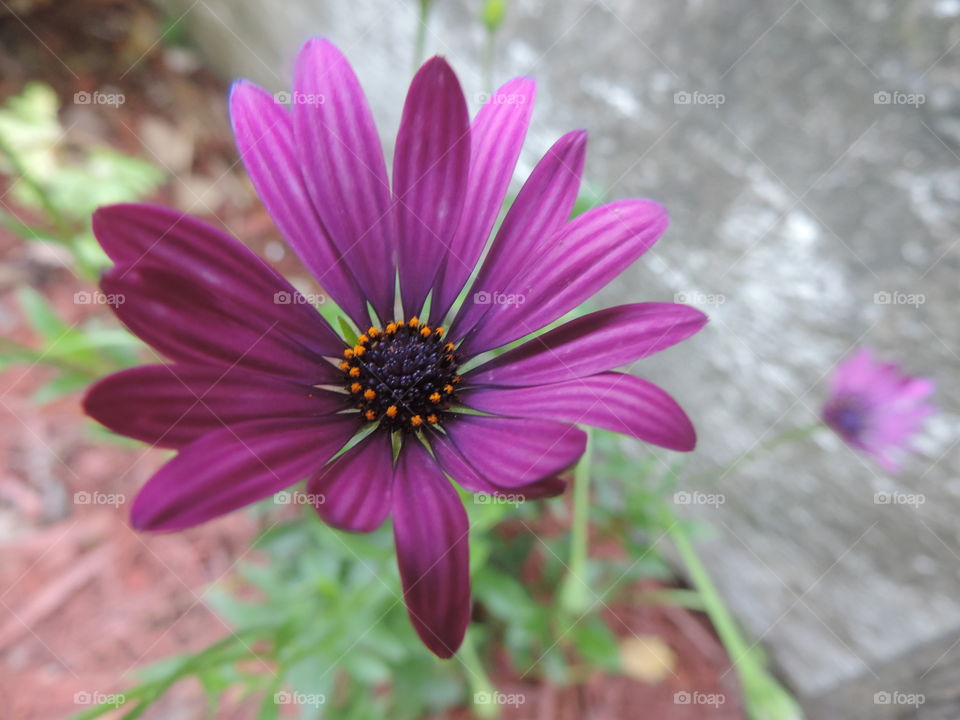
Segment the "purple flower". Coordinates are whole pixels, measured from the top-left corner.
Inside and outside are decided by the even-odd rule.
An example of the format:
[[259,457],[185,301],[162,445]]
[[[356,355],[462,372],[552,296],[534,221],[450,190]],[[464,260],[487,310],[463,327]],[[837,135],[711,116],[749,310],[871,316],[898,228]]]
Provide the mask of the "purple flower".
[[[582,316],[490,359],[483,354],[543,329],[586,300],[646,251],[666,229],[667,215],[658,203],[637,199],[607,204],[570,221],[584,162],[586,133],[573,131],[557,141],[531,173],[504,220],[461,307],[445,332],[442,325],[481,257],[502,205],[530,119],[535,85],[527,78],[511,80],[489,99],[472,122],[457,78],[442,57],[426,62],[413,79],[400,120],[391,183],[367,101],[347,60],[329,41],[314,39],[299,54],[290,111],[262,89],[242,80],[233,87],[230,104],[238,148],[260,197],[290,245],[361,334],[350,346],[288,282],[235,239],[189,216],[144,204],[100,208],[93,219],[96,236],[116,265],[102,279],[103,290],[125,298],[113,308],[125,325],[173,363],[134,368],[106,378],[90,389],[86,412],[118,433],[179,451],[141,490],[132,507],[132,524],[142,530],[185,529],[271,495],[305,477],[321,518],[347,531],[371,532],[391,515],[404,594],[412,623],[430,651],[447,658],[460,646],[470,614],[467,515],[449,475],[468,491],[546,497],[565,489],[557,474],[571,466],[584,451],[585,435],[575,424],[595,425],[679,451],[692,450],[696,436],[688,417],[667,393],[643,379],[611,371],[694,335],[707,320],[698,310],[666,302],[623,305]],[[399,277],[400,309],[395,308],[395,278]]]
[[829,398],[823,410],[823,420],[849,445],[870,455],[886,470],[895,471],[899,469],[899,458],[907,448],[909,441],[919,430],[924,419],[935,411],[927,399],[934,392],[934,384],[930,379],[906,376],[897,365],[874,361],[871,350],[863,348],[839,366],[831,381]]

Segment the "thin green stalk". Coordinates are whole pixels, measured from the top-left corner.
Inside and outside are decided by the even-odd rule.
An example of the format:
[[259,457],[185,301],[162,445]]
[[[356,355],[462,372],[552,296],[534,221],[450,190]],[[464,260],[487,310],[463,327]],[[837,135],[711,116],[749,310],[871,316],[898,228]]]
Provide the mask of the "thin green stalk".
[[500,716],[499,707],[495,700],[496,690],[486,673],[474,643],[472,632],[468,629],[459,651],[458,656],[467,671],[467,679],[471,695],[473,713],[478,717],[486,719],[492,719]]
[[428,26],[430,12],[433,0],[420,0],[419,7],[419,12],[416,36],[414,58],[414,73],[424,61],[426,42],[426,34]]
[[574,471],[573,508],[570,554],[568,564],[568,572],[565,578],[560,598],[563,609],[572,613],[582,614],[588,610],[591,604],[591,594],[588,584],[588,554],[591,462],[592,458],[592,444],[590,432],[587,430],[586,448]]

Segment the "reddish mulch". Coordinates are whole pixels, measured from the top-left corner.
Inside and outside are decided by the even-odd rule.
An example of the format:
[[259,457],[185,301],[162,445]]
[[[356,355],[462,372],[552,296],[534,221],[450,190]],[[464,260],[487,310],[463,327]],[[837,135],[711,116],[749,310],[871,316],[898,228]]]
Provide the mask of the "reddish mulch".
[[[115,693],[135,682],[138,666],[211,643],[230,631],[203,603],[203,589],[227,577],[258,528],[241,512],[186,533],[152,537],[135,533],[127,525],[127,507],[136,490],[167,454],[107,442],[82,415],[76,396],[38,408],[30,398],[49,376],[43,368],[22,368],[0,374],[0,469],[0,705],[4,718],[62,718],[83,709],[81,693]],[[19,91],[29,79],[51,83],[64,101],[64,123],[74,127],[68,139],[84,144],[106,144],[162,162],[176,178],[153,200],[177,206],[223,224],[288,274],[307,277],[298,262],[277,243],[277,235],[236,160],[225,111],[226,84],[207,72],[189,50],[170,50],[157,42],[163,21],[148,3],[113,0],[9,0],[9,8],[0,12],[0,99]],[[524,705],[504,708],[504,718],[654,718],[735,720],[743,717],[728,660],[701,616],[674,607],[613,605],[606,618],[618,636],[658,636],[676,655],[675,673],[653,685],[596,671],[572,688],[524,683],[509,666],[490,671],[501,693],[523,693]],[[26,282],[41,290],[70,323],[105,309],[73,304],[73,292],[86,287],[37,245],[27,245],[0,230],[0,330],[20,342],[32,341],[11,291]],[[201,689],[187,684],[174,688],[145,718],[203,719],[205,707]],[[72,105],[73,92],[119,86],[127,101],[117,109]],[[675,692],[722,693],[728,701],[718,709],[674,703]],[[119,506],[74,503],[77,492],[123,495]],[[236,701],[217,717],[253,718],[257,703]],[[468,718],[468,710],[457,710],[449,718]],[[29,34],[10,9],[30,26]]]

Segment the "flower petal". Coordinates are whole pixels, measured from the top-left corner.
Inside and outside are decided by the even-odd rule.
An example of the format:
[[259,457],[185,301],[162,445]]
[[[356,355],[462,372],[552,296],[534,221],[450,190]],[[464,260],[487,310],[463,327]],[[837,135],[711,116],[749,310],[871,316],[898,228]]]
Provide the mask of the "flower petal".
[[546,241],[555,236],[567,221],[576,201],[584,165],[587,137],[585,131],[574,131],[560,138],[543,157],[528,178],[507,214],[465,302],[463,309],[451,326],[451,337],[461,337],[478,323],[494,306],[493,300],[512,286],[516,279],[531,267],[540,267],[542,251]]
[[669,303],[638,303],[601,310],[570,321],[495,358],[469,372],[466,377],[471,384],[517,386],[549,384],[604,372],[658,352],[693,335],[705,325],[707,317],[693,307]]
[[464,205],[470,161],[470,134],[468,109],[457,77],[443,57],[433,57],[422,66],[411,83],[403,111],[396,142],[393,170],[398,259],[401,295],[405,316],[420,313],[440,266],[447,261]]
[[99,208],[93,215],[93,230],[104,250],[118,265],[133,268],[142,264],[169,269],[209,288],[224,300],[244,309],[239,312],[254,312],[277,324],[277,329],[296,339],[303,346],[321,354],[340,354],[343,344],[339,337],[322,317],[289,282],[238,240],[206,223],[174,210],[158,206],[142,204],[117,204]]
[[269,419],[243,423],[206,434],[184,448],[146,483],[135,499],[131,512],[131,523],[138,530],[165,531],[186,529],[262,499],[296,482],[321,466],[346,443],[357,428],[355,419],[314,420],[290,419]]
[[522,388],[479,388],[464,394],[464,402],[475,409],[500,415],[537,418],[544,417],[573,424],[586,424],[629,435],[672,450],[691,451],[696,443],[695,430],[687,415],[671,396],[655,385],[643,379],[621,373],[603,373],[565,382]]
[[[510,342],[544,327],[586,300],[624,270],[656,241],[666,228],[668,220],[665,210],[655,202],[635,199],[616,202],[593,209],[573,220],[549,242],[541,245],[541,253],[535,266],[500,290],[507,297],[523,298],[521,303],[491,303],[482,321],[468,334],[461,347],[465,353],[475,354]],[[467,297],[465,307],[476,299]]]
[[159,268],[142,263],[135,266],[118,266],[106,273],[101,283],[105,293],[123,300],[112,308],[130,330],[161,353],[176,361],[206,363],[240,367],[290,378],[310,385],[341,382],[342,377],[335,367],[285,331],[289,321],[282,317],[288,313],[297,318],[296,304],[277,304],[259,288],[252,288],[242,300],[176,271]]
[[324,418],[348,407],[345,396],[260,373],[208,365],[173,364],[134,367],[103,378],[91,387],[84,400],[84,409],[88,414],[114,432],[158,446],[179,448],[189,444],[202,435],[240,422],[275,417]]
[[560,494],[566,489],[567,483],[559,477],[553,476],[527,484],[520,488],[506,488],[495,484],[480,474],[466,459],[448,436],[438,433],[431,438],[431,444],[437,460],[444,472],[450,476],[459,484],[470,492],[499,496],[508,495],[521,501],[553,497]]
[[282,234],[301,260],[335,302],[363,328],[368,318],[366,302],[347,261],[342,258],[316,210],[308,192],[301,167],[302,158],[296,142],[291,114],[274,97],[246,80],[233,85],[230,97],[231,120],[239,154],[261,200]]
[[585,449],[586,435],[580,430],[568,424],[543,420],[480,416],[463,414],[445,425],[450,441],[482,478],[502,488],[519,488],[557,473],[572,466]]
[[415,441],[406,443],[400,455],[394,481],[393,506],[393,524],[398,563],[409,617],[420,638],[433,653],[442,658],[449,658],[456,652],[463,640],[471,612],[468,539],[469,531],[467,516],[458,494],[420,444]]
[[322,469],[308,481],[307,487],[310,494],[322,497],[322,502],[315,503],[315,508],[322,519],[330,525],[343,530],[358,532],[371,532],[380,526],[390,511],[393,473],[393,462],[391,438],[388,433],[376,431]]
[[360,287],[382,320],[393,314],[394,276],[390,239],[390,193],[382,147],[366,97],[348,61],[334,45],[322,38],[313,38],[304,45],[297,60],[292,100],[294,129],[304,181],[320,219],[337,251],[354,274]]
[[450,245],[450,252],[447,262],[441,264],[435,284],[430,316],[432,324],[440,324],[466,283],[481,255],[502,207],[530,122],[536,85],[531,78],[519,77],[504,84],[491,96],[479,111],[470,128],[471,154],[467,189],[461,219]]

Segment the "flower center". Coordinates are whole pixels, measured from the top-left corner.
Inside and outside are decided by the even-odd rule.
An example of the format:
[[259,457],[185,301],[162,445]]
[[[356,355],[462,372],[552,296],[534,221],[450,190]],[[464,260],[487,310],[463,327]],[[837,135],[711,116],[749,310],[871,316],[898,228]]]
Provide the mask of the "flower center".
[[444,328],[434,328],[420,323],[416,316],[407,321],[390,322],[384,329],[372,327],[358,338],[357,345],[344,351],[344,359],[339,366],[344,374],[346,387],[366,421],[379,422],[390,430],[415,431],[424,426],[440,424],[444,412],[455,398],[456,385],[462,380],[457,373],[457,361],[454,344],[443,340]]
[[855,440],[859,438],[867,425],[867,413],[861,402],[852,397],[842,397],[836,399],[824,412],[825,421],[845,438]]

